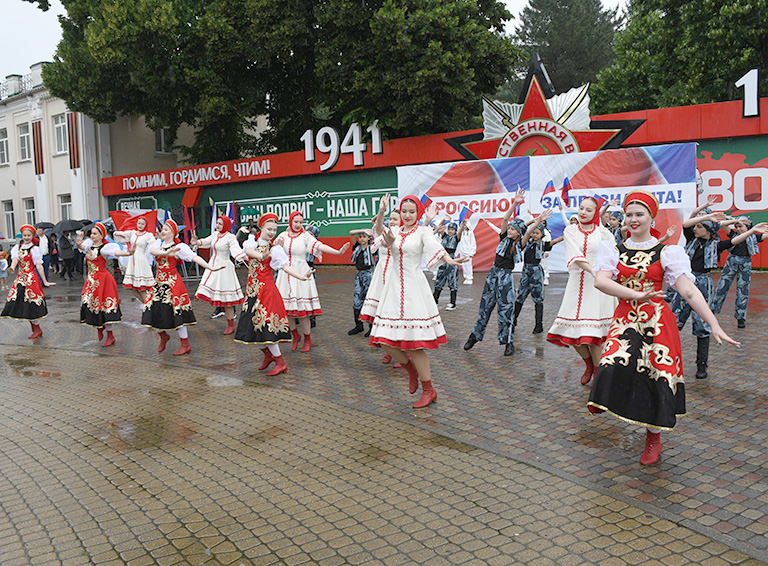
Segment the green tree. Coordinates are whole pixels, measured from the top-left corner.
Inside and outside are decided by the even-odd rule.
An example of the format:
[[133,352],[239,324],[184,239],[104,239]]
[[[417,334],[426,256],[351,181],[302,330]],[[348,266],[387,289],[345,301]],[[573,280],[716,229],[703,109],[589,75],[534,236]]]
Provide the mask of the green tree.
[[[378,118],[388,138],[454,130],[472,126],[481,112],[481,94],[493,92],[517,62],[518,52],[503,35],[503,23],[511,16],[498,0],[293,0],[289,2],[259,0],[67,0],[67,16],[62,18],[63,38],[53,62],[44,69],[45,84],[72,108],[107,123],[122,114],[143,114],[151,127],[169,127],[173,134],[182,124],[193,124],[197,132],[194,146],[185,148],[192,162],[225,160],[255,153],[301,149],[301,133],[310,127],[327,124],[339,127],[357,120],[367,126]],[[267,115],[270,128],[259,140],[251,133],[250,117]],[[44,9],[46,0],[27,0]]]
[[[614,61],[613,40],[621,21],[616,9],[605,9],[600,0],[531,0],[521,13],[521,20],[513,35],[516,44],[526,51],[528,58],[533,53],[538,52],[557,92],[563,92],[595,80],[599,71]],[[520,67],[518,76],[526,70]]]
[[[736,99],[740,96],[733,83],[751,68],[768,68],[768,0],[733,0],[726,2],[711,0],[632,0],[627,8],[627,28],[618,34],[616,41],[617,58],[615,63],[601,72],[592,93],[595,111],[602,113],[715,102]],[[763,72],[759,91],[765,93],[768,81]]]

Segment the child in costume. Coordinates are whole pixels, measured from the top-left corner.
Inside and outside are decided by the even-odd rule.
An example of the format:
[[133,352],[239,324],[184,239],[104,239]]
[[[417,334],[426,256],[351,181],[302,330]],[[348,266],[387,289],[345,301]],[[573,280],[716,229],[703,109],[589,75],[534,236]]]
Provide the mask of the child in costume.
[[535,312],[535,324],[533,334],[543,333],[543,309],[545,273],[541,265],[545,253],[550,251],[552,247],[563,240],[562,236],[550,241],[545,241],[543,232],[547,219],[551,217],[552,210],[547,210],[542,213],[529,225],[521,242],[522,254],[524,263],[520,283],[515,300],[513,324],[515,327],[524,303],[529,294],[533,297]]
[[[717,233],[721,227],[735,223],[737,219],[727,219],[721,213],[698,214],[707,210],[706,205],[696,210],[692,216],[683,222],[683,231],[686,241],[685,250],[690,260],[692,271],[695,277],[695,284],[707,302],[708,307],[714,304],[714,284],[710,274],[711,270],[717,268],[720,253],[747,239],[751,235],[766,228],[765,223],[754,226],[749,230],[730,239],[721,241]],[[670,305],[677,318],[678,329],[682,329],[690,316],[693,314],[692,332],[697,339],[697,366],[696,379],[707,379],[708,358],[711,330],[708,324],[696,311],[692,311],[691,305],[678,293],[673,293]]]
[[515,290],[513,271],[516,262],[521,260],[520,240],[526,231],[526,223],[521,218],[510,219],[517,206],[524,200],[524,190],[518,190],[502,220],[498,246],[495,251],[494,265],[489,272],[484,286],[477,319],[473,329],[464,345],[464,350],[470,350],[477,342],[482,341],[492,310],[497,308],[498,330],[497,336],[500,345],[504,346],[504,356],[514,355],[514,346],[513,342],[514,332],[513,318]]
[[266,375],[273,376],[287,371],[287,366],[280,352],[279,342],[286,342],[291,340],[288,314],[286,312],[283,299],[274,281],[273,270],[280,270],[290,276],[305,281],[311,279],[314,270],[310,269],[303,273],[299,273],[288,264],[288,258],[281,246],[272,243],[277,233],[278,225],[278,217],[273,213],[265,213],[259,218],[257,225],[260,230],[257,237],[250,237],[243,245],[244,253],[250,258],[248,280],[246,286],[246,301],[235,334],[235,341],[248,344],[259,344],[265,357],[258,369],[264,370],[275,361],[275,365]]
[[[715,297],[712,309],[714,313],[720,313],[726,296],[734,279],[737,279],[737,290],[735,306],[735,316],[738,328],[745,328],[746,311],[749,298],[752,272],[752,262],[751,257],[759,253],[758,244],[766,238],[763,234],[751,234],[745,241],[734,245],[730,250],[719,280],[715,293]],[[733,226],[733,232],[730,236],[742,234],[753,227],[752,222],[747,218],[740,218]]]
[[90,233],[90,238],[83,239],[84,233],[78,230],[75,245],[85,254],[86,268],[87,272],[81,298],[80,323],[97,328],[99,342],[104,338],[104,332],[106,328],[107,339],[101,345],[105,347],[115,344],[115,339],[110,325],[121,321],[121,314],[118,295],[118,287],[114,277],[107,268],[107,259],[115,257],[126,257],[131,255],[131,251],[122,251],[116,243],[107,243],[107,231],[105,225],[97,221]]
[[[373,248],[371,240],[372,230],[361,229],[349,231],[350,237],[356,237],[358,241],[354,244],[350,260],[356,267],[357,271],[355,279],[355,289],[353,297],[353,310],[355,322],[355,327],[347,333],[353,335],[364,332],[363,322],[359,319],[362,307],[370,286],[375,266],[378,258],[378,254]],[[370,336],[370,331],[365,336]]]
[[20,320],[29,320],[32,331],[30,339],[41,337],[43,332],[38,322],[47,315],[47,308],[43,288],[56,284],[47,281],[43,267],[43,259],[41,251],[33,242],[36,230],[32,225],[24,224],[20,229],[22,236],[22,241],[11,249],[11,263],[9,267],[5,258],[0,260],[6,262],[6,268],[13,272],[18,268],[18,272],[8,294],[5,306],[0,316]]
[[601,243],[595,265],[595,286],[602,292],[620,298],[604,345],[588,403],[589,411],[595,414],[607,411],[621,420],[646,427],[646,443],[640,461],[645,466],[659,461],[661,450],[660,432],[674,429],[677,416],[685,414],[685,392],[681,344],[674,314],[663,299],[662,287],[664,279],[678,290],[703,320],[710,325],[712,334],[719,344],[723,341],[740,346],[723,332],[701,293],[694,284],[689,258],[681,247],[661,244],[657,238],[660,234],[650,226],[660,208],[656,196],[644,191],[634,191],[627,195],[624,207],[629,234],[627,239],[617,246],[614,241],[606,240]]
[[224,269],[224,266],[215,268],[192,251],[187,244],[182,243],[178,238],[178,224],[170,218],[165,222],[160,233],[160,238],[150,245],[149,252],[156,258],[157,272],[156,279],[144,303],[141,324],[158,332],[160,342],[157,352],[163,352],[170,338],[168,331],[177,330],[182,345],[173,355],[178,356],[190,353],[191,349],[188,339],[188,326],[196,324],[189,295],[177,267],[182,262],[193,262],[208,270],[215,271]]
[[[458,265],[443,264],[438,267],[433,296],[436,304],[437,304],[443,288],[447,284],[450,291],[450,300],[446,310],[454,310],[456,307],[456,302],[458,286],[458,273],[459,269]],[[445,233],[442,237],[441,244],[451,258],[455,258],[457,249],[461,236],[458,232],[458,224],[450,220],[445,226]]]
[[472,259],[477,251],[477,246],[472,225],[471,224],[469,218],[465,218],[461,223],[459,227],[459,242],[456,251],[456,258],[468,258],[461,266],[463,277],[463,284],[468,285],[473,285],[473,270]]
[[116,241],[127,243],[129,250],[135,250],[127,262],[122,284],[126,288],[144,304],[155,282],[148,250],[156,241],[155,233],[157,211],[151,213],[132,218],[128,218],[113,235]]

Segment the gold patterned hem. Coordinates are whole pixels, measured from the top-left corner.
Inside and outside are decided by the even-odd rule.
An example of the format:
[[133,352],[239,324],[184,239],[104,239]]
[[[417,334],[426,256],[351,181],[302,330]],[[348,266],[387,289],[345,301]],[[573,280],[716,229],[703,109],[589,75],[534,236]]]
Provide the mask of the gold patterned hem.
[[49,315],[47,313],[41,317],[35,319],[19,318],[14,317],[9,315],[0,315],[0,318],[8,318],[13,320],[22,321],[35,322],[41,320]]
[[[624,422],[649,428],[660,431],[673,431],[675,427],[664,427],[634,420],[617,414],[606,407],[590,401],[586,405],[595,407],[611,415]],[[687,416],[685,412],[681,414],[674,415],[679,418]]]

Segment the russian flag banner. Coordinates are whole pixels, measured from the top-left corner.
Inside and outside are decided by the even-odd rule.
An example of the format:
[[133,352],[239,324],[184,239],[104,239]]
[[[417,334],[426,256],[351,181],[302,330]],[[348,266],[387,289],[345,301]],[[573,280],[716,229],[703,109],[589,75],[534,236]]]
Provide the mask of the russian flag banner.
[[473,211],[468,208],[469,207],[463,206],[459,218],[459,223],[463,222],[464,220],[468,220],[472,217]]
[[543,202],[544,198],[548,195],[552,193],[557,192],[556,191],[553,180],[549,180],[546,186],[542,195],[541,202]]
[[572,188],[571,182],[566,175],[564,178],[563,186],[561,189],[561,199],[565,207],[569,205],[569,192]]

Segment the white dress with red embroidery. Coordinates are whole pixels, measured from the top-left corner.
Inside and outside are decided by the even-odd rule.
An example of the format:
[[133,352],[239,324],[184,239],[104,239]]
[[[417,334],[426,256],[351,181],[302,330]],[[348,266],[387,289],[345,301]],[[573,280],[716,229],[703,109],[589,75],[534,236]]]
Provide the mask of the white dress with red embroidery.
[[390,275],[390,267],[392,263],[391,253],[389,248],[382,245],[382,240],[380,236],[374,240],[372,247],[373,252],[378,251],[379,259],[376,263],[369,287],[363,304],[359,318],[363,321],[372,323],[375,318],[376,311],[378,307],[382,291],[387,279]]
[[390,345],[404,350],[433,349],[447,342],[445,330],[429,284],[422,270],[422,256],[426,261],[426,267],[431,270],[443,261],[443,257],[448,257],[447,253],[435,238],[431,229],[419,226],[405,233],[397,231],[395,240],[389,248],[391,256],[376,310],[369,342],[372,345]]
[[548,341],[563,347],[585,344],[600,345],[604,342],[610,328],[617,303],[617,299],[602,292],[594,287],[594,276],[578,267],[576,260],[585,259],[594,267],[602,240],[616,242],[613,234],[606,228],[596,225],[587,232],[578,223],[566,227],[564,231],[565,251],[569,277],[558,314],[547,336]]
[[214,232],[212,235],[199,241],[198,248],[211,248],[210,258],[208,262],[212,267],[217,268],[222,266],[225,268],[218,271],[205,270],[203,276],[196,292],[195,297],[217,306],[233,306],[243,304],[244,296],[237,276],[234,264],[229,260],[230,256],[237,261],[244,261],[246,257],[239,244],[235,235],[229,232],[225,233]]
[[117,241],[126,241],[130,250],[135,250],[132,256],[126,258],[126,268],[122,284],[126,289],[149,290],[153,288],[155,280],[152,270],[148,249],[156,240],[154,235],[145,231],[140,232],[135,230],[124,232],[122,237],[115,236]]
[[47,315],[47,310],[42,283],[36,269],[36,265],[42,265],[43,261],[40,248],[31,244],[21,247],[17,244],[11,251],[11,258],[18,261],[16,278],[10,288],[6,304],[0,316],[20,320],[37,321]]
[[[306,281],[291,277],[282,270],[277,275],[276,284],[283,299],[286,311],[289,317],[296,317],[300,318],[312,315],[321,315],[322,312],[314,276]],[[310,232],[303,231],[295,235],[288,230],[275,237],[274,244],[282,247],[288,257],[288,265],[299,273],[304,274],[310,269],[306,261],[306,254],[311,254],[320,259],[322,254],[317,250],[320,243]]]

